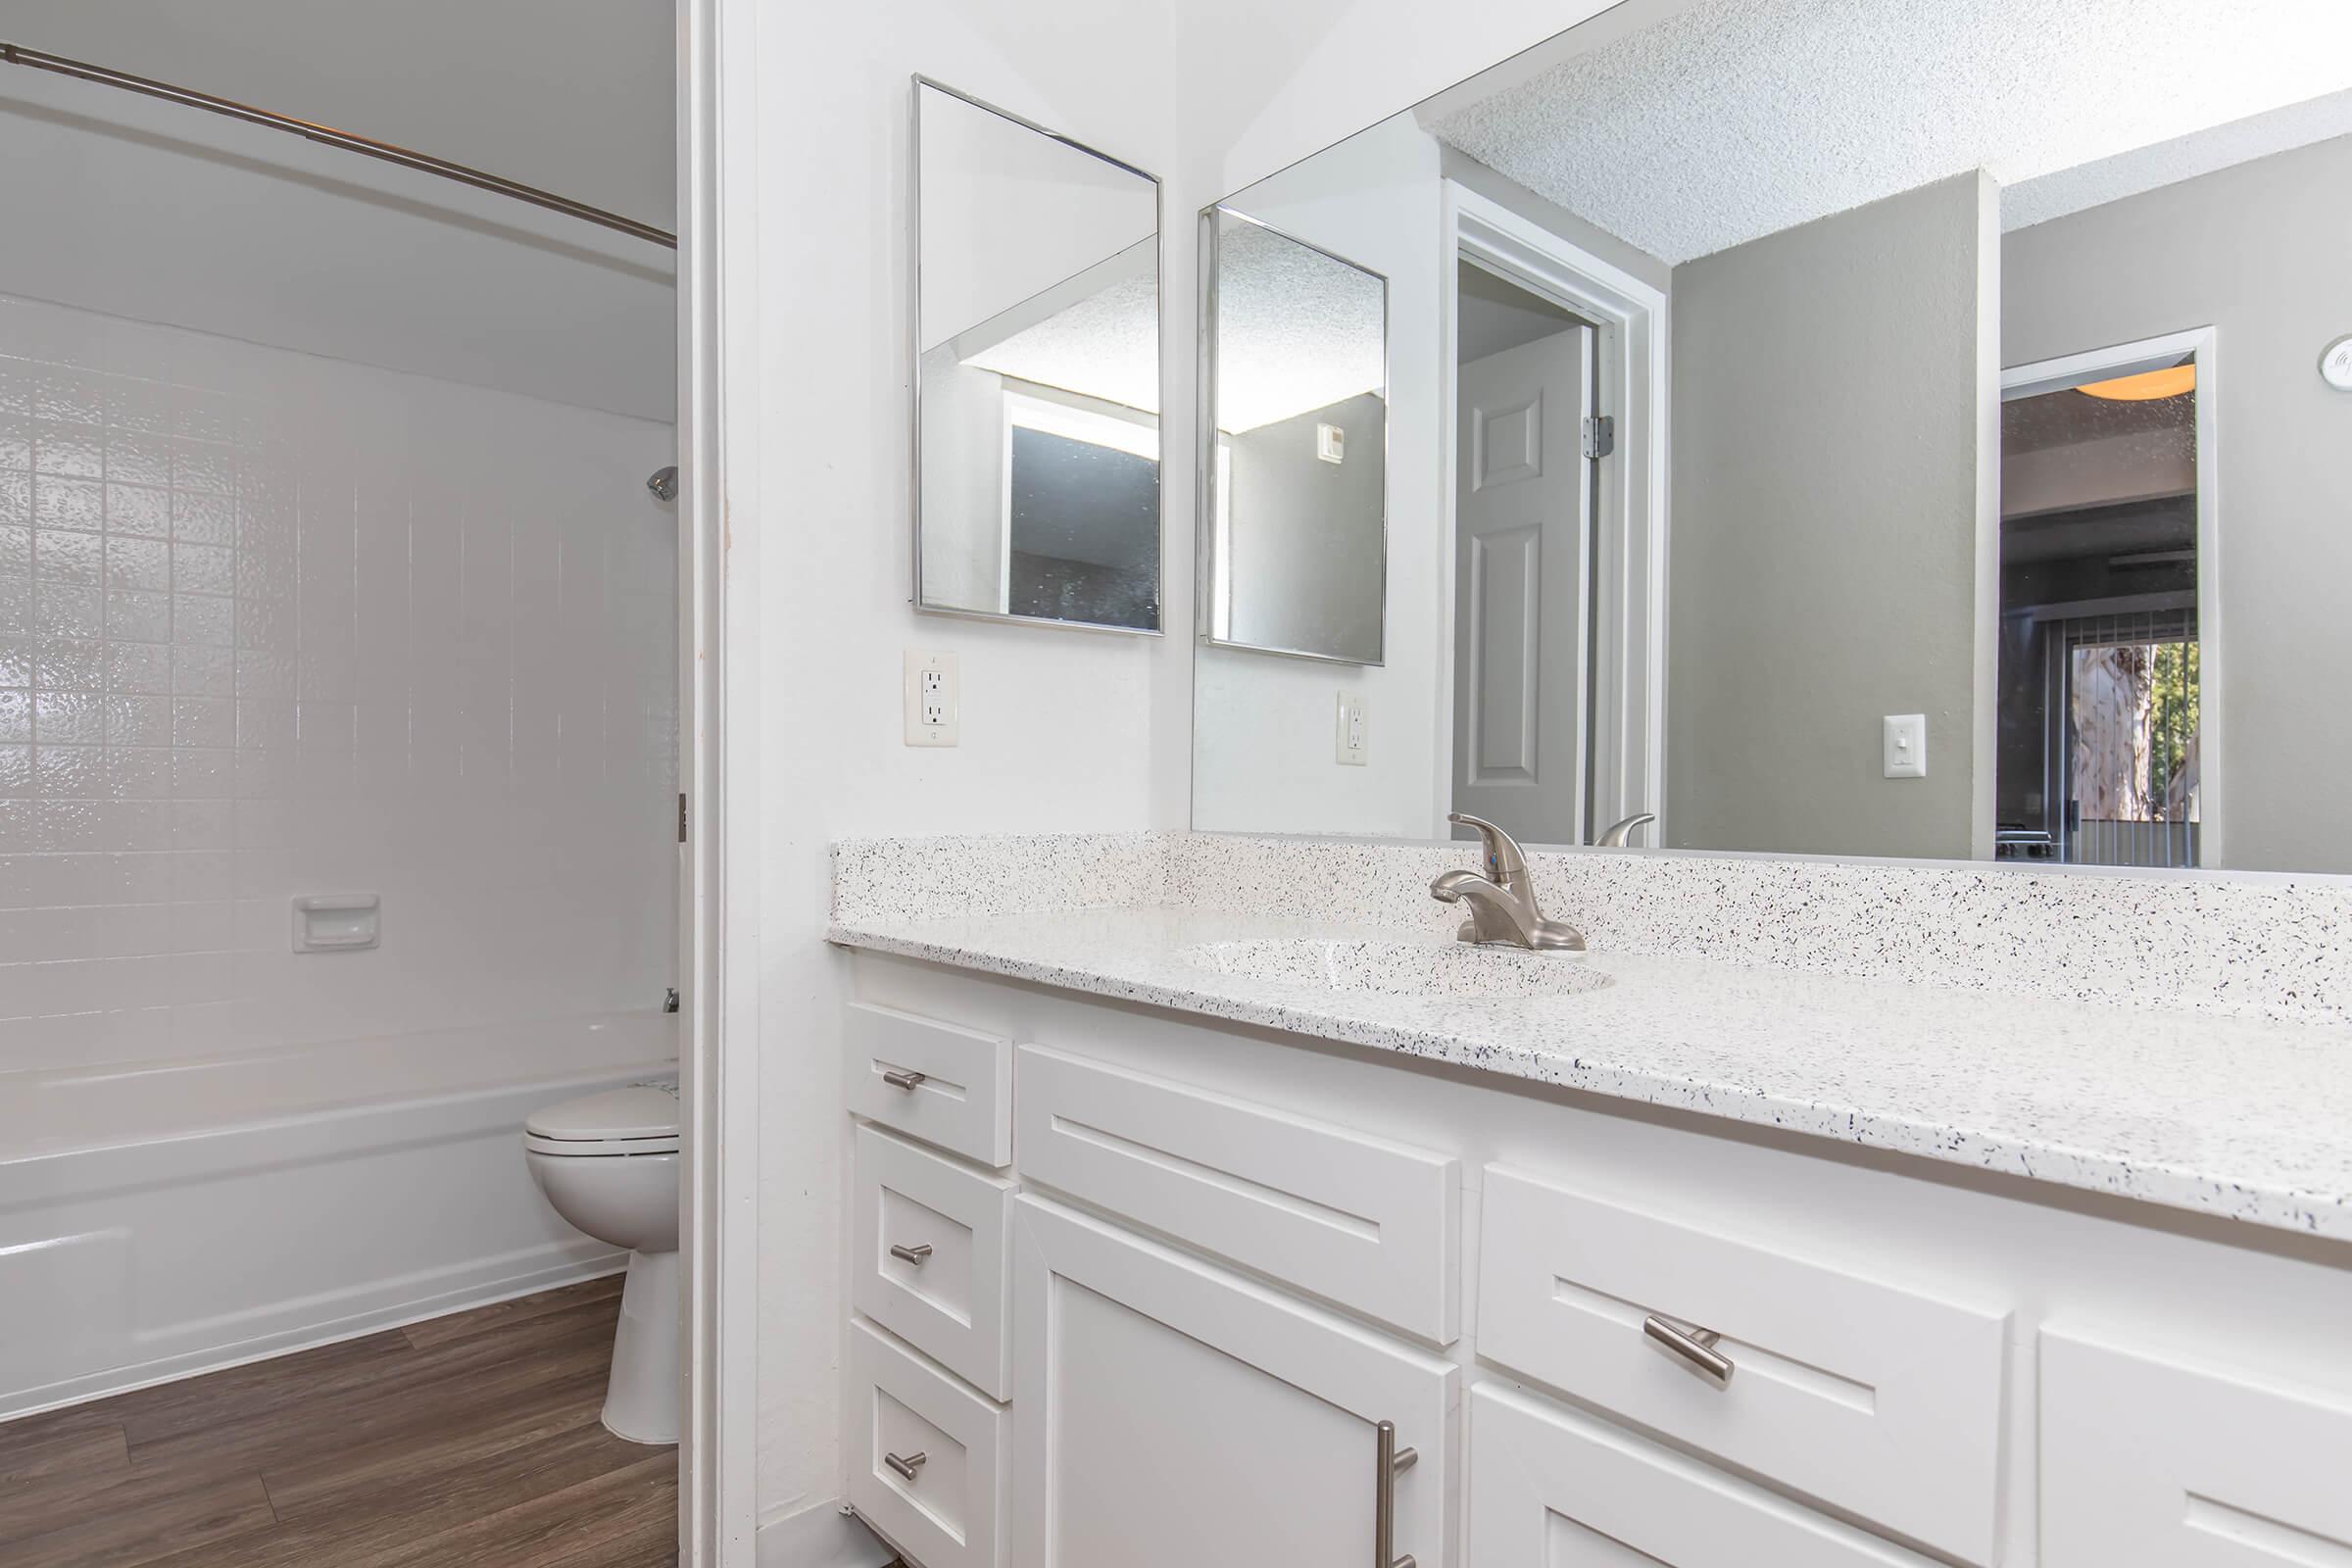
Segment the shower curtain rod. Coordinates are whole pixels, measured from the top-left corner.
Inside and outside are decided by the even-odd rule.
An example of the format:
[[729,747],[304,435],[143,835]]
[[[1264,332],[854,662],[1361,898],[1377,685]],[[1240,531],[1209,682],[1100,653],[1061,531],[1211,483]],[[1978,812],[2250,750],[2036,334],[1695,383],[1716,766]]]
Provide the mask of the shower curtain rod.
[[0,61],[116,87],[231,118],[463,183],[605,226],[675,250],[678,240],[673,233],[602,209],[459,164],[335,128],[302,121],[200,92],[0,40]]

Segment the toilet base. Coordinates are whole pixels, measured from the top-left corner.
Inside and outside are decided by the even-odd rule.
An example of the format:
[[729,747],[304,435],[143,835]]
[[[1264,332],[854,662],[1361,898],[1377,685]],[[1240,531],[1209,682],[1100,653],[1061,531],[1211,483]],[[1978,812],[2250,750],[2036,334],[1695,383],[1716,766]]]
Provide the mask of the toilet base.
[[622,1296],[607,1396],[602,1417],[605,1428],[625,1441],[647,1445],[674,1445],[679,1441],[682,1381],[682,1330],[680,1253],[632,1251]]

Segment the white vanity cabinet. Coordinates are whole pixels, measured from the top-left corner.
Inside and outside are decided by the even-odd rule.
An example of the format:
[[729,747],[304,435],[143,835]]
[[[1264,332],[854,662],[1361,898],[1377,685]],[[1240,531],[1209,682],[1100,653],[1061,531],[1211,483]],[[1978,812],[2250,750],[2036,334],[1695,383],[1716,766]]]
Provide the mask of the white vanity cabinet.
[[[1015,1201],[1015,1364],[1012,1561],[1034,1568],[1198,1568],[1201,1564],[1262,1563],[1290,1568],[1363,1568],[1385,1528],[1396,1556],[1444,1563],[1458,1371],[1449,1363],[1110,1224],[1029,1195]],[[1379,1485],[1382,1422],[1413,1456],[1387,1489]]]
[[[1425,1568],[2089,1568],[2129,1564],[2352,1564],[2352,1249],[1708,1121],[1457,1069],[865,953],[858,957],[850,1108],[891,1128],[859,1128],[848,1495],[917,1568],[1360,1568],[1380,1555]],[[949,1086],[928,1102],[879,1080],[916,1057]],[[938,1275],[884,1255],[894,1230],[930,1240]]]

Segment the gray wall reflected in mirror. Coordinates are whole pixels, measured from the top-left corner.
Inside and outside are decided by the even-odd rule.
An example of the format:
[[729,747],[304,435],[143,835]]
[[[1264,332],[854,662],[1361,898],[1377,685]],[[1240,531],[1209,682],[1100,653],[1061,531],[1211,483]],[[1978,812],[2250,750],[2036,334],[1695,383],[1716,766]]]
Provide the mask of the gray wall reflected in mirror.
[[1139,171],[926,80],[915,89],[917,165],[916,605],[926,611],[1147,632],[1160,630],[1161,537],[1159,430],[1158,181]]
[[[1348,681],[1262,700],[1197,656],[1196,827],[1444,838],[1448,808],[1475,809],[1537,843],[1593,843],[1621,817],[1657,812],[1633,844],[1697,850],[2352,874],[2351,727],[2333,722],[2332,672],[2352,659],[2352,623],[2332,607],[2352,569],[2352,397],[2320,374],[2322,351],[2351,330],[2352,9],[2277,0],[2230,14],[2088,0],[2054,33],[2046,10],[1996,0],[1851,15],[1796,0],[1633,1],[1264,181],[1290,210],[1350,209],[1352,255],[1428,254],[1436,270],[1393,273],[1390,488],[1430,502],[1392,510],[1388,662],[1372,686],[1369,766],[1335,761],[1328,728],[1298,722]],[[1402,629],[1395,583],[1433,582],[1434,623]]]
[[1378,272],[1241,213],[1221,208],[1203,216],[1207,306],[1203,322],[1214,451],[1204,476],[1205,636],[1218,644],[1369,665],[1383,660],[1387,418],[1386,281]]

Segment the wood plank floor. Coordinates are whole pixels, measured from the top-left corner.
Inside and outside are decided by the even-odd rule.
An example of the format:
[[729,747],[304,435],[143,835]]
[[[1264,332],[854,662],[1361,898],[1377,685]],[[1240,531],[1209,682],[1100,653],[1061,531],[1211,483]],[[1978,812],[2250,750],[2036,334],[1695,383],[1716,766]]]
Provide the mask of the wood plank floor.
[[599,1421],[621,1283],[617,1276],[0,1425],[0,1562],[18,1568],[642,1568],[675,1564],[676,1449],[636,1446],[611,1436]]

